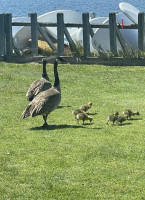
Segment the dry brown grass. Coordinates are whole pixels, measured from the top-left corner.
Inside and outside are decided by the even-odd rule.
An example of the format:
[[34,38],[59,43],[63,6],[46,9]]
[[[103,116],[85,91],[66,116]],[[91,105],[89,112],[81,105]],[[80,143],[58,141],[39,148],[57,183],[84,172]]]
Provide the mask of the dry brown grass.
[[[42,40],[38,40],[38,50],[40,54],[45,55],[51,55],[55,54],[55,53],[51,48],[47,42]],[[57,48],[57,44],[53,44],[56,46]]]

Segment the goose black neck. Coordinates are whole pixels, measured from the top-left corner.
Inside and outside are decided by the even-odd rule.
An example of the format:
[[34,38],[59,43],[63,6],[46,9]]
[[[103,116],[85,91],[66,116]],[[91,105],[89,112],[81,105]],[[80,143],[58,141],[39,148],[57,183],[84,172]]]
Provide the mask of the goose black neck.
[[54,62],[54,74],[55,78],[54,87],[57,87],[60,83],[58,74],[57,70],[57,66],[58,64],[56,60]]
[[54,62],[54,76],[57,72],[57,68],[58,64],[56,60]]
[[44,79],[47,75],[46,68],[46,61],[47,60],[43,59],[43,71],[42,76]]
[[59,77],[57,72],[55,75],[55,78],[54,87],[57,87],[60,83]]

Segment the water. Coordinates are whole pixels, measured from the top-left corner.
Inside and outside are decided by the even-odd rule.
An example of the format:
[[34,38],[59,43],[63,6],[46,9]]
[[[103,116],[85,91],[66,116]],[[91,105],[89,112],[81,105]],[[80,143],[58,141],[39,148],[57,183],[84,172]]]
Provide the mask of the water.
[[[21,16],[27,17],[29,12],[30,13],[36,12],[38,16],[51,11],[55,10],[64,9],[68,9],[76,11],[80,13],[87,12],[94,12],[96,13],[96,17],[104,17],[108,16],[110,12],[114,12],[116,11],[120,12],[119,5],[120,1],[121,3],[123,1],[115,0],[108,0],[104,1],[100,0],[90,0],[92,1],[84,0],[54,0],[24,0],[0,0],[0,13],[12,13],[13,18],[14,17],[23,17]],[[145,13],[145,1],[143,0],[127,0],[129,1],[124,1],[131,4],[141,11]]]

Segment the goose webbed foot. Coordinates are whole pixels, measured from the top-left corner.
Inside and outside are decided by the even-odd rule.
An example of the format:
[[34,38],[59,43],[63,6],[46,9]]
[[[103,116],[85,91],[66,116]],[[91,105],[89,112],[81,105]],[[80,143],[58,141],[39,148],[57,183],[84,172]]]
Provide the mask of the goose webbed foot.
[[46,121],[43,125],[43,127],[48,127],[48,125]]

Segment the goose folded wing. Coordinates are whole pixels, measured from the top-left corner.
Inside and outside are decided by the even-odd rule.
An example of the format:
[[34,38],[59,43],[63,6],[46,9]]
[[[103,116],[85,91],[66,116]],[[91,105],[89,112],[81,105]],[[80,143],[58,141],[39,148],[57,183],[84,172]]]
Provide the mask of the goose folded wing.
[[53,88],[52,87],[51,89],[44,91],[40,93],[33,99],[32,104],[33,105],[32,116],[33,117],[37,115],[48,114],[58,107],[59,103],[60,103],[61,97],[59,92]]
[[33,91],[34,97],[38,95],[39,93],[48,89],[52,87],[50,86],[52,86],[50,82],[45,79],[41,79],[41,82],[40,80],[34,88]]
[[26,98],[27,97],[31,98],[35,93],[35,91],[39,84],[39,80],[37,80],[33,82],[28,90],[26,94]]
[[32,117],[36,117],[35,116],[43,114],[42,111],[44,108],[45,102],[43,101],[41,101],[36,104],[35,105],[33,108],[32,113],[31,112]]
[[50,82],[43,78],[39,80],[33,82],[28,91],[26,95],[28,97],[30,98],[28,99],[33,98],[39,94],[41,92],[50,88],[52,87],[50,86],[52,86]]

